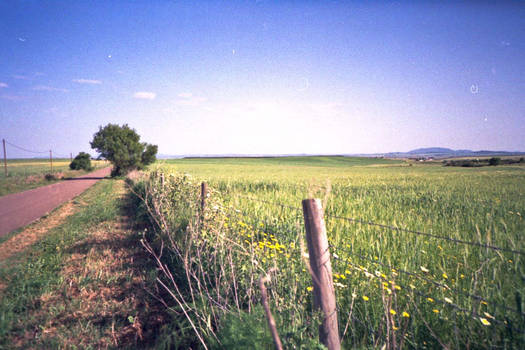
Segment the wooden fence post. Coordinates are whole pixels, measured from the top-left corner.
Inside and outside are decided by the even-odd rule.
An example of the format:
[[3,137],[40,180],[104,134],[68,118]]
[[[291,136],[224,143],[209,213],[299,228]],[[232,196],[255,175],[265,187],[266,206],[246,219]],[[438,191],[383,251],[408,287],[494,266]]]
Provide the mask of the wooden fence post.
[[52,150],[49,151],[50,157],[50,163],[51,173],[53,173],[53,165],[52,154]]
[[336,304],[328,242],[327,238],[322,206],[320,199],[304,199],[302,203],[311,272],[314,288],[314,306],[322,311],[323,319],[319,329],[319,336],[320,342],[326,346],[329,350],[340,350],[340,341],[338,331],[338,324]]
[[165,181],[164,173],[160,173],[160,181],[161,187],[163,190]]
[[206,182],[202,182],[201,185],[201,214],[203,217],[205,211],[207,194],[208,191],[207,184]]
[[270,272],[276,269],[272,268],[265,276],[261,276],[259,280],[259,286],[261,290],[261,302],[263,306],[268,323],[274,343],[276,350],[282,350],[283,348],[281,340],[280,340],[275,320],[271,312],[268,300],[267,289],[265,285],[266,282],[270,282]]
[[3,149],[4,161],[5,177],[9,176],[8,175],[7,167],[6,152],[5,139],[3,139]]

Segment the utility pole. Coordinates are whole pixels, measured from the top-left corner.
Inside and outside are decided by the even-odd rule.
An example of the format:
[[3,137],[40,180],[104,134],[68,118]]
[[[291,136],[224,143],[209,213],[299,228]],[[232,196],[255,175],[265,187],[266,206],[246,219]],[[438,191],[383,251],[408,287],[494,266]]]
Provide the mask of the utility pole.
[[8,176],[7,165],[6,154],[6,150],[5,139],[3,139],[3,150],[4,160],[5,176],[6,177]]
[[52,150],[49,151],[50,155],[50,160],[51,174],[53,171],[53,165],[52,154]]

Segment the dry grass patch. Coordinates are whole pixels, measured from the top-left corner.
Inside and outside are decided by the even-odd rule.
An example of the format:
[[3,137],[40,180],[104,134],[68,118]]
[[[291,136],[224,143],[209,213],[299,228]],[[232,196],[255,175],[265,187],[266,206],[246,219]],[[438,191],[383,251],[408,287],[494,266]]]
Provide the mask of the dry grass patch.
[[154,340],[160,326],[166,321],[163,310],[157,303],[150,303],[151,297],[145,289],[146,285],[144,272],[148,267],[149,261],[138,241],[136,234],[126,226],[126,218],[122,217],[119,222],[101,224],[89,237],[71,246],[68,250],[70,254],[61,273],[63,282],[59,288],[53,292],[44,294],[38,299],[39,309],[33,317],[33,329],[27,331],[23,337],[13,340],[17,347],[25,347],[35,342],[35,337],[39,337],[38,344],[52,344],[61,348],[86,347],[98,348],[131,347],[146,347]]

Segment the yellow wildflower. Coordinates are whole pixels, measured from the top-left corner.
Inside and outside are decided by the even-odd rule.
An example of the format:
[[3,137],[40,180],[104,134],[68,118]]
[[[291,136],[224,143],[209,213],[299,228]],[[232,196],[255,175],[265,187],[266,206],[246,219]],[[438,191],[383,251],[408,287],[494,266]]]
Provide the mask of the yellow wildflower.
[[396,311],[392,309],[390,309],[390,314],[392,315],[396,315]]
[[480,318],[481,323],[486,326],[488,326],[492,324],[485,318]]
[[441,312],[437,309],[433,309],[433,312],[437,314],[437,313]]
[[486,317],[491,319],[495,319],[494,316],[493,316],[486,312],[484,312],[484,314]]
[[408,314],[405,310],[402,314],[402,316],[406,318],[410,317],[409,312]]
[[369,299],[369,297],[368,297],[364,295],[363,294],[362,298],[364,301],[368,301]]

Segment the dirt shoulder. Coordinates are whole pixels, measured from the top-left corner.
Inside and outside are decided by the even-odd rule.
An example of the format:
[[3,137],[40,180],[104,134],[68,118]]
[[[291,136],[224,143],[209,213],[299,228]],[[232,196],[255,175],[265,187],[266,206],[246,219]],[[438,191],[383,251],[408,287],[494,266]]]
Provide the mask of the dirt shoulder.
[[63,223],[67,217],[71,215],[79,209],[78,202],[70,201],[55,210],[47,216],[40,219],[23,230],[23,231],[12,236],[8,239],[0,244],[0,262],[9,258],[25,250],[39,240],[50,230]]

